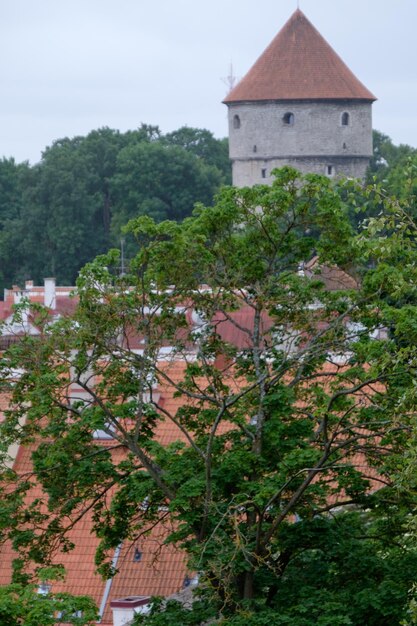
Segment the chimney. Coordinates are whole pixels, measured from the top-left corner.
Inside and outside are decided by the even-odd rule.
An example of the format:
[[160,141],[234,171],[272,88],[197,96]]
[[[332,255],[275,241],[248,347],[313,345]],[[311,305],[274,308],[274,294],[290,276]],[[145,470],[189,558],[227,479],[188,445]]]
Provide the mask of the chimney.
[[[13,295],[14,299],[14,303],[15,305],[19,305],[22,301],[26,294],[24,290],[18,290],[14,288]],[[21,310],[21,322],[22,326],[26,329],[28,325],[29,311],[28,306],[24,306],[26,307]]]
[[123,626],[129,623],[133,620],[135,614],[138,613],[145,614],[149,612],[150,608],[150,596],[129,596],[131,597],[122,598],[111,601],[110,605],[113,613],[113,626]]
[[56,308],[56,289],[55,278],[44,278],[44,306],[53,310],[57,309]]

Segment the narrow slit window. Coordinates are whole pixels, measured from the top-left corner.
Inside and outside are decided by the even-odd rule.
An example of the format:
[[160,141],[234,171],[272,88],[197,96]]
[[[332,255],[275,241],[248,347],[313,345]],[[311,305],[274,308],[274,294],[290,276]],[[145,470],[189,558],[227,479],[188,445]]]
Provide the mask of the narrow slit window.
[[262,168],[261,173],[262,178],[266,178],[266,172],[267,172],[266,168]]
[[295,118],[293,113],[291,112],[287,112],[283,117],[283,123],[286,125],[290,125],[290,126],[294,125]]
[[330,165],[329,164],[326,168],[326,174],[329,176],[333,176],[335,172],[334,166]]
[[345,112],[342,114],[341,121],[342,126],[349,126],[350,120],[350,116],[348,112]]
[[233,120],[233,127],[234,129],[238,129],[241,127],[241,123],[239,115],[234,115]]

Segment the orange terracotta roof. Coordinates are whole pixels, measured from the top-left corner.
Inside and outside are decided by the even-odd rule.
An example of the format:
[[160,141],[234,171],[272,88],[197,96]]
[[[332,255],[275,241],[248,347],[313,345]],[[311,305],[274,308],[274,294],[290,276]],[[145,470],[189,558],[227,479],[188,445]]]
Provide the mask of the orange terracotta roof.
[[[132,595],[153,596],[168,596],[182,589],[187,572],[184,560],[184,553],[171,545],[163,545],[168,532],[161,529],[153,529],[149,536],[142,538],[133,544],[129,543],[124,544],[121,550],[117,565],[119,571],[113,580],[108,599],[101,624],[113,624],[110,605],[110,601]],[[139,550],[140,560],[136,558]]]
[[[66,571],[65,581],[52,583],[52,592],[57,593],[63,591],[76,595],[90,595],[99,608],[104,598],[106,599],[101,626],[107,626],[113,623],[110,607],[110,602],[116,598],[131,594],[138,595],[169,595],[181,589],[187,572],[183,553],[171,545],[163,545],[167,535],[173,529],[162,527],[154,529],[134,543],[127,542],[123,544],[117,564],[118,573],[113,579],[107,597],[105,593],[106,582],[96,573],[95,554],[99,541],[92,531],[93,524],[91,511],[79,520],[67,534],[68,539],[75,544],[71,552],[62,552],[58,550],[53,562],[62,564]],[[16,555],[9,540],[1,546],[0,586],[11,582],[12,562]],[[21,446],[14,467],[15,471],[21,476],[31,472],[32,468],[31,456],[36,444],[26,447]],[[38,483],[34,482],[27,496],[27,503],[33,503],[36,499],[44,501],[44,510],[46,510],[46,497]],[[125,452],[119,448],[112,452],[116,462],[124,458]],[[142,552],[140,560],[133,560],[136,547]]]
[[359,285],[356,279],[340,268],[333,266],[320,265],[319,256],[315,256],[311,260],[304,264],[304,269],[305,275],[309,278],[323,281],[326,291],[332,291],[352,289],[357,290]]
[[225,104],[246,101],[291,100],[307,100],[314,99],[337,100],[342,99],[375,101],[375,97],[356,77],[300,10],[298,8],[250,70],[224,100]]
[[[64,565],[67,573],[65,582],[53,583],[52,592],[64,591],[78,595],[86,594],[91,596],[99,606],[106,599],[101,626],[108,626],[112,624],[110,601],[129,595],[158,595],[167,596],[182,589],[187,571],[183,552],[176,550],[175,546],[163,544],[170,530],[169,526],[156,528],[133,542],[125,542],[121,549],[117,564],[118,574],[114,577],[107,596],[106,591],[106,583],[96,572],[94,557],[98,542],[92,531],[92,519],[90,512],[76,523],[67,536],[75,545],[74,550],[69,552],[57,552],[55,561]],[[166,380],[159,383],[154,392],[160,394],[160,399],[167,414],[165,419],[159,422],[156,429],[156,437],[159,442],[166,444],[184,437],[179,429],[167,416],[176,412],[183,400],[175,394],[175,384],[183,379],[186,363],[181,360],[174,359],[166,362],[161,366],[171,383]],[[9,583],[15,554],[9,542],[1,547],[0,585]],[[37,443],[25,447],[21,446],[14,465],[15,472],[20,476],[32,470],[31,455]],[[46,500],[45,495],[35,481],[28,495],[28,501],[32,503],[35,499]],[[327,362],[323,367],[323,376],[330,373],[337,374],[346,367]],[[358,454],[351,458],[351,463],[359,469],[367,467],[363,454]],[[115,463],[122,461],[126,451],[118,447],[112,451]],[[376,471],[368,470],[372,490],[378,488]],[[323,380],[323,387],[331,385],[333,379],[326,376]],[[110,441],[97,441],[97,445],[112,446]],[[368,390],[357,391],[358,402]],[[7,406],[8,397],[2,398],[0,393],[1,406]],[[329,503],[340,502],[335,495]],[[135,558],[135,550],[140,551],[140,558]],[[302,402],[298,407],[302,411],[303,407]],[[239,322],[245,321],[239,318]]]
[[[239,310],[229,313],[219,312],[213,316],[212,323],[215,328],[217,333],[223,341],[232,345],[239,349],[247,349],[253,347],[253,340],[255,312],[254,308],[244,305]],[[260,329],[263,342],[268,338],[268,333],[273,325],[273,319],[263,312],[261,319]]]
[[[128,595],[161,595],[166,596],[181,590],[187,571],[184,559],[184,553],[171,545],[164,545],[165,538],[173,528],[163,527],[156,528],[133,544],[129,541],[123,544],[117,565],[118,573],[113,579],[107,598],[105,594],[106,582],[96,573],[95,554],[99,541],[92,531],[93,525],[91,512],[80,519],[67,534],[68,539],[75,544],[71,552],[62,552],[58,549],[53,562],[62,564],[66,571],[65,581],[53,583],[52,588],[53,593],[63,591],[77,595],[90,595],[98,606],[106,599],[101,626],[107,626],[113,623],[110,605],[111,600]],[[175,388],[167,382],[158,386],[154,393],[160,394],[159,404],[163,405],[168,415],[173,415],[183,401],[175,395]],[[156,428],[156,438],[165,445],[184,437],[176,425],[167,417],[159,422]],[[27,446],[20,446],[13,468],[19,477],[32,472],[32,455],[37,443]],[[16,555],[9,541],[1,546],[0,586],[11,582],[12,562]],[[174,360],[163,363],[162,367],[173,382],[179,382],[184,377],[185,361]],[[31,504],[35,500],[43,501],[46,510],[46,497],[39,484],[35,480],[27,495],[27,502]],[[116,464],[124,459],[127,450],[118,447],[111,452]],[[0,394],[0,421],[2,417],[2,409],[7,408],[9,397],[5,394]],[[141,561],[134,561],[133,556],[137,546],[141,553]],[[97,445],[112,446],[112,441],[98,441]]]
[[[107,600],[101,625],[106,626],[112,623],[110,604],[112,600],[128,595],[168,595],[181,589],[186,572],[183,553],[171,545],[164,545],[164,541],[169,529],[156,528],[147,537],[143,537],[133,544],[125,543],[122,548],[117,565],[119,572],[113,580]],[[65,565],[67,577],[64,583],[53,584],[53,592],[64,590],[76,594],[88,594],[100,605],[105,595],[105,582],[96,574],[94,556],[99,540],[92,534],[92,521],[91,514],[87,514],[84,518],[78,521],[69,533],[68,538],[75,543],[74,551],[56,554],[56,561]],[[185,400],[175,393],[175,385],[183,380],[186,366],[186,361],[175,356],[159,364],[161,372],[158,383],[153,390],[163,411],[155,429],[155,437],[161,444],[166,445],[178,439],[185,439],[177,425],[170,419]],[[230,314],[230,320],[220,313],[214,318],[217,330],[224,340],[229,341],[240,347],[248,347],[247,336],[243,329],[253,327],[253,310],[248,307]],[[9,543],[1,547],[0,585],[10,582],[14,553]],[[17,474],[21,475],[32,470],[31,455],[36,444],[26,447],[21,446],[15,462],[14,468]],[[45,500],[45,495],[38,484],[34,483],[27,499],[32,502],[37,498]],[[234,379],[233,370],[227,370],[224,374],[224,382],[232,387],[240,382]],[[118,447],[113,452],[115,462],[120,462],[127,452]],[[266,316],[262,321],[263,330],[267,336],[272,321]],[[0,412],[7,407],[9,397],[0,395]],[[337,372],[339,368],[328,363],[323,370]],[[142,553],[139,561],[133,559],[136,547]],[[316,264],[311,261],[307,266],[312,273]],[[112,446],[112,442],[102,440],[101,445]],[[156,551],[159,556],[155,562]]]

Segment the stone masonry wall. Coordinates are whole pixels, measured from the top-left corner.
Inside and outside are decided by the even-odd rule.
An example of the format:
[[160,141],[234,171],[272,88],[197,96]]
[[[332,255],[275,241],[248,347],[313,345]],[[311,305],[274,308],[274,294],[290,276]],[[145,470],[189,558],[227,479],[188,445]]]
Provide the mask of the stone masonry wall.
[[[251,186],[257,184],[270,184],[274,178],[270,175],[272,170],[287,165],[294,167],[303,173],[315,173],[332,177],[343,176],[360,179],[364,179],[369,162],[369,157],[340,157],[330,156],[326,158],[308,158],[264,159],[238,160],[232,162],[233,185],[238,187]],[[333,167],[330,174],[328,170],[329,166]]]
[[[233,184],[239,186],[265,182],[263,170],[267,169],[266,178],[274,167],[290,164],[304,172],[313,172],[329,174],[328,167],[332,168],[330,175],[342,174],[348,176],[363,178],[367,165],[372,154],[372,111],[370,102],[340,101],[307,101],[305,102],[259,102],[235,104],[229,105],[229,135],[230,155],[233,165]],[[348,113],[349,122],[346,126],[342,124],[343,113]],[[286,124],[290,114],[294,117]]]

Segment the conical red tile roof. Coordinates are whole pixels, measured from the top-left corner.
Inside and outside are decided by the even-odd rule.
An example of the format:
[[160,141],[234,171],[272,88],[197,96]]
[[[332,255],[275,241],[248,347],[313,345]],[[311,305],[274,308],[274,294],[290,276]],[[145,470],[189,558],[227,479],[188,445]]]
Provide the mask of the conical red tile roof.
[[356,77],[300,10],[298,8],[251,69],[223,101],[227,104],[235,102],[275,100],[346,99],[375,101],[375,97]]

